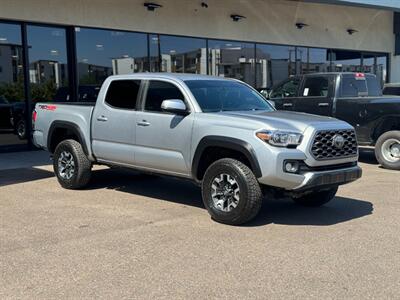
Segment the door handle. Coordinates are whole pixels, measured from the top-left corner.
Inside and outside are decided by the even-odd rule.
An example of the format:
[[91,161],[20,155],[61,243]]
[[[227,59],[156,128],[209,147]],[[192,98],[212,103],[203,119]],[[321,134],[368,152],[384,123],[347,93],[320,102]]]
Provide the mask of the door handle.
[[139,126],[141,126],[145,127],[150,126],[150,123],[145,120],[141,120],[143,121],[137,122],[138,127]]
[[283,107],[291,107],[294,105],[291,103],[283,103]]
[[108,118],[106,116],[102,115],[100,116],[98,116],[97,119],[99,121],[104,122],[108,121]]
[[329,103],[318,103],[318,106],[323,107],[328,107],[329,105]]

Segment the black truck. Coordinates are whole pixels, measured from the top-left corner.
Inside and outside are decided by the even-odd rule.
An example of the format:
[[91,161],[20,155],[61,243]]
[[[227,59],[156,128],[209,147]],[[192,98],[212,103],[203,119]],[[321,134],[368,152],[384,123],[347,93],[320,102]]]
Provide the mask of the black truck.
[[389,169],[400,170],[400,97],[382,95],[382,90],[375,75],[360,73],[317,73],[291,77],[272,88],[267,97],[275,106],[279,110],[288,110],[334,117],[345,121],[353,125],[356,129],[359,146],[374,146],[376,158],[382,166]]

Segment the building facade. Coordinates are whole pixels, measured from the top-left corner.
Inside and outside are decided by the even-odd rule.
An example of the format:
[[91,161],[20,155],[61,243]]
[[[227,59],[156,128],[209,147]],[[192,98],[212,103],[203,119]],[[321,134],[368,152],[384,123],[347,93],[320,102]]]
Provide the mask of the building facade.
[[[400,6],[391,1],[349,1],[229,0],[113,0],[72,0],[68,1],[54,0],[0,0],[0,118],[0,151],[8,151],[29,145],[30,112],[37,101],[94,101],[102,82],[108,75],[141,72],[185,72],[237,78],[257,88],[268,88],[292,75],[314,72],[347,71],[375,73],[382,83],[400,80],[400,61],[396,55],[395,13]],[[26,133],[17,137],[24,125]]]

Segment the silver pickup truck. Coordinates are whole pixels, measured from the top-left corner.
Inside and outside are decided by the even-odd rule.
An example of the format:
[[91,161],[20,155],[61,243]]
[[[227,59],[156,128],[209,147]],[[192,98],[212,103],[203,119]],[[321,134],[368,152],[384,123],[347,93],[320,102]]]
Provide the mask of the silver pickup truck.
[[87,104],[38,103],[33,114],[34,128],[33,138],[35,145],[49,151],[53,155],[54,171],[63,188],[76,189],[84,187],[90,181],[92,164],[127,167],[146,172],[169,175],[189,179],[201,185],[203,202],[213,219],[219,222],[237,225],[248,221],[256,216],[260,209],[264,192],[275,197],[291,197],[296,203],[307,206],[320,206],[333,199],[339,186],[353,181],[361,177],[361,169],[357,166],[358,150],[354,128],[347,123],[333,118],[316,116],[302,113],[276,111],[259,93],[245,83],[236,80],[190,74],[144,74],[110,76],[102,86],[96,104]]

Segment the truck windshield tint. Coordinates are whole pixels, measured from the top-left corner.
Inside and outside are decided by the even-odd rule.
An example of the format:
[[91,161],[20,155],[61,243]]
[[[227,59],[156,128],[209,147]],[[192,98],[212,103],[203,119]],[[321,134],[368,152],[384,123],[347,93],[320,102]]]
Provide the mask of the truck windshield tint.
[[243,111],[260,110],[273,111],[274,109],[261,95],[244,84],[234,81],[212,80],[189,80],[185,82],[196,99],[203,112],[234,111]]
[[350,75],[343,75],[341,87],[341,97],[357,97],[378,96],[382,95],[381,89],[377,80],[375,76],[367,75],[364,77],[358,77],[352,74]]

